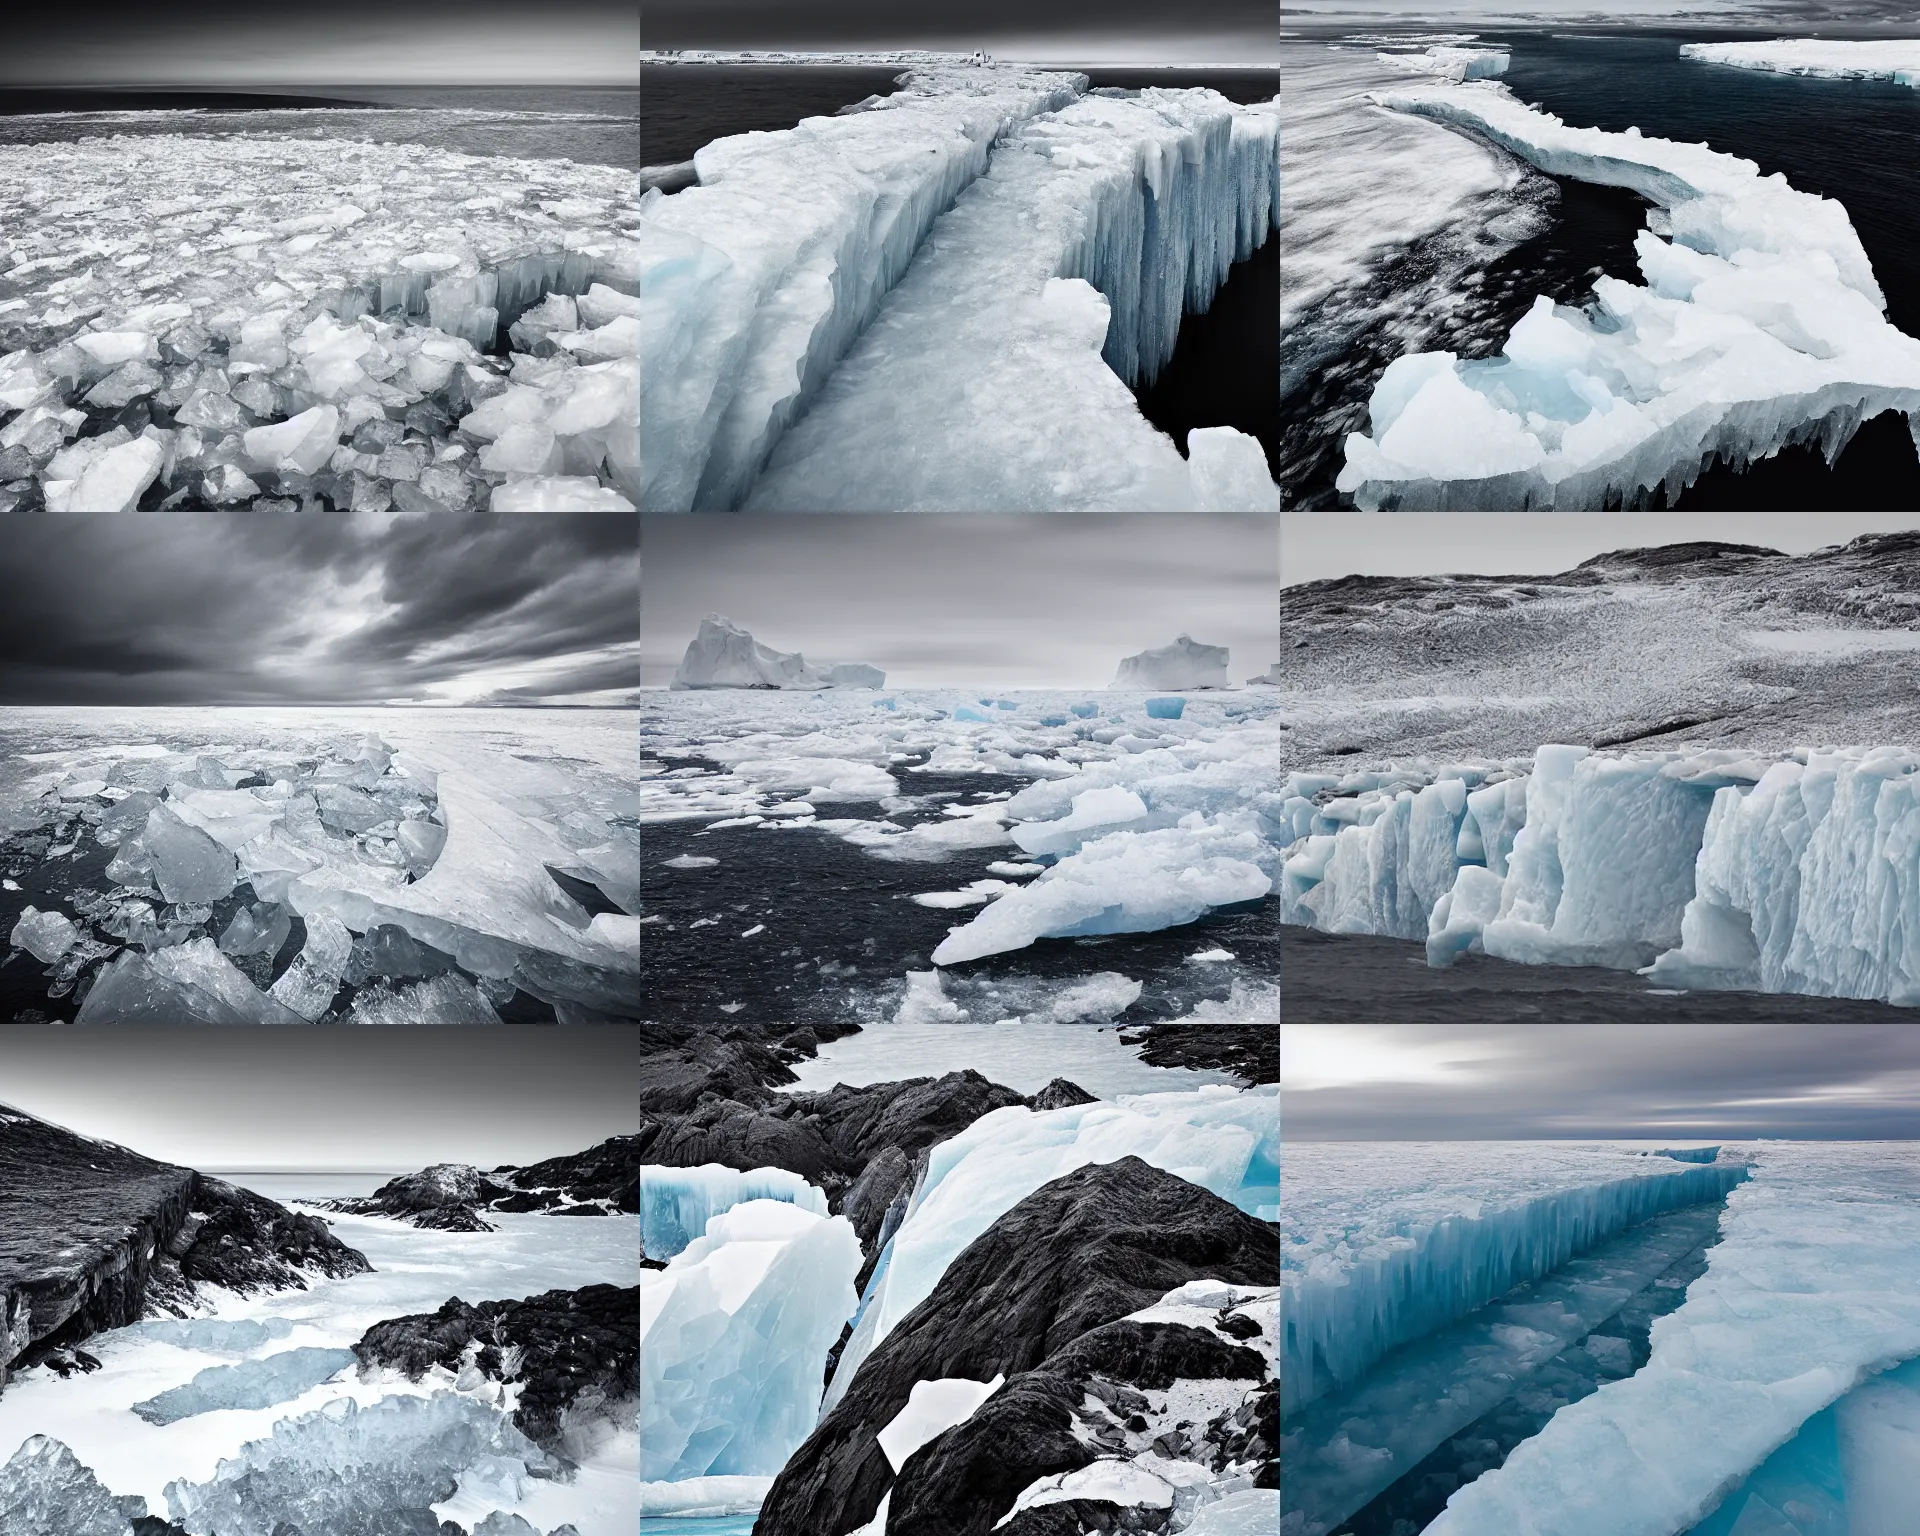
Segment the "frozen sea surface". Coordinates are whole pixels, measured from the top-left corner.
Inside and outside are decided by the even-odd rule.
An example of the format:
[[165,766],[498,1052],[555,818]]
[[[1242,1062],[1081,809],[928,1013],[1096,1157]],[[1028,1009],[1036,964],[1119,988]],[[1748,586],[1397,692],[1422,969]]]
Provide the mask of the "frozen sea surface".
[[26,907],[57,913],[76,929],[29,955],[18,944],[0,967],[0,996],[15,1017],[81,1017],[84,1022],[467,1022],[629,1019],[637,1009],[639,954],[633,716],[623,711],[10,709],[0,714],[0,857],[12,889],[0,889],[0,927],[17,939]]
[[[140,1324],[95,1336],[85,1346],[103,1365],[97,1372],[62,1380],[43,1367],[16,1375],[0,1402],[0,1442],[8,1454],[30,1434],[58,1438],[116,1494],[137,1494],[164,1510],[164,1486],[172,1480],[207,1481],[220,1461],[268,1434],[275,1424],[344,1399],[366,1406],[392,1396],[424,1397],[454,1390],[451,1374],[435,1371],[415,1384],[389,1372],[363,1382],[352,1369],[274,1407],[206,1412],[165,1425],[151,1425],[131,1411],[132,1404],[188,1382],[201,1370],[303,1348],[345,1348],[383,1318],[435,1310],[453,1295],[471,1301],[528,1297],[550,1289],[598,1284],[631,1285],[638,1257],[639,1225],[633,1220],[570,1221],[560,1234],[549,1216],[496,1214],[497,1232],[443,1233],[382,1218],[327,1216],[341,1240],[367,1254],[374,1273],[310,1282],[308,1290],[244,1297],[219,1292],[211,1318],[276,1324],[252,1347],[219,1353],[165,1342],[166,1324]],[[604,1443],[571,1483],[529,1480],[517,1495],[491,1484],[482,1470],[443,1509],[469,1526],[497,1508],[520,1514],[543,1532],[571,1519],[584,1535],[631,1530],[638,1511],[632,1435]]]

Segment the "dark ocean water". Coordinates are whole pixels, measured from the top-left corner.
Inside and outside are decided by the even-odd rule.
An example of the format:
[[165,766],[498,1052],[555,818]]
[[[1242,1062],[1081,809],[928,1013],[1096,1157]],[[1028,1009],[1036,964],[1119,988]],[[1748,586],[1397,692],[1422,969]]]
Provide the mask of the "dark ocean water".
[[[1909,334],[1920,332],[1920,92],[1883,82],[1810,80],[1718,66],[1680,58],[1681,43],[1730,39],[1727,33],[1659,32],[1581,36],[1518,30],[1482,36],[1510,47],[1513,61],[1501,81],[1519,98],[1577,125],[1699,143],[1755,161],[1763,173],[1781,172],[1799,190],[1834,198],[1845,207],[1887,297],[1889,318]],[[1586,304],[1599,273],[1641,282],[1631,242],[1644,223],[1647,204],[1632,192],[1557,179],[1549,227],[1489,266],[1475,311],[1440,329],[1422,348],[1489,357],[1539,293],[1569,305]],[[1920,504],[1920,464],[1903,420],[1890,416],[1867,424],[1831,469],[1817,449],[1790,448],[1740,474],[1718,463],[1676,501],[1680,510],[1906,509]],[[1341,461],[1340,442],[1384,366],[1398,352],[1380,337],[1360,337],[1341,359],[1284,401],[1281,414],[1289,436],[1283,472],[1290,505],[1302,508],[1337,505],[1332,483]],[[1381,285],[1412,282],[1423,260],[1418,246],[1375,276]]]
[[[1279,343],[1279,246],[1272,239],[1250,258],[1235,265],[1206,314],[1185,317],[1173,356],[1152,384],[1134,390],[1146,419],[1174,438],[1184,455],[1190,429],[1226,424],[1258,438],[1276,475],[1280,460]],[[649,166],[679,164],[715,138],[735,133],[778,130],[874,95],[892,94],[901,71],[889,68],[642,65],[640,112],[642,159]],[[1234,70],[1086,70],[1092,88],[1210,88],[1238,103],[1270,100],[1279,90],[1278,70]]]
[[79,88],[0,90],[0,143],[60,142],[107,135],[266,133],[304,137],[334,137],[423,144],[464,153],[608,164],[637,169],[641,163],[637,87],[474,86],[399,87],[315,86],[282,91],[228,92]]

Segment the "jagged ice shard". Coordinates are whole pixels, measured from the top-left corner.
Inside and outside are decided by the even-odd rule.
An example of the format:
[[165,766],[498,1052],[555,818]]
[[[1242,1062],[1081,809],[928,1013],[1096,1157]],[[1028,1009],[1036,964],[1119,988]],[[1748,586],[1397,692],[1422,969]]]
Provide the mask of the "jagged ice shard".
[[945,66],[915,71],[906,89],[865,109],[782,132],[718,140],[697,156],[701,186],[643,199],[643,325],[646,331],[643,505],[656,510],[1194,509],[1258,510],[1278,502],[1257,444],[1228,428],[1207,429],[1190,440],[1191,464],[1142,418],[1123,381],[1151,377],[1170,354],[1182,311],[1205,308],[1233,262],[1266,239],[1277,217],[1278,114],[1267,105],[1240,108],[1207,90],[1082,95],[1084,76]]
[[1544,295],[1514,328],[1499,358],[1465,361],[1448,352],[1410,353],[1392,362],[1373,390],[1369,432],[1349,434],[1338,486],[1366,510],[1595,508],[1679,493],[1717,456],[1740,468],[1793,443],[1818,442],[1831,461],[1864,421],[1890,409],[1920,421],[1920,344],[1886,320],[1884,297],[1843,207],[1709,147],[1573,126],[1515,100],[1500,85],[1481,81],[1375,94],[1377,104],[1461,127],[1551,174],[1635,190],[1656,205],[1634,243],[1644,286],[1602,276],[1585,311],[1555,305]]
[[1329,931],[1423,939],[1434,966],[1474,951],[1522,962],[1638,968],[1659,986],[1778,991],[1920,1004],[1920,755],[1894,748],[1757,754],[1726,750],[1612,755],[1558,744],[1540,748],[1531,763],[1409,764],[1351,775],[1293,774],[1282,790],[1287,849],[1281,880],[1281,920]]

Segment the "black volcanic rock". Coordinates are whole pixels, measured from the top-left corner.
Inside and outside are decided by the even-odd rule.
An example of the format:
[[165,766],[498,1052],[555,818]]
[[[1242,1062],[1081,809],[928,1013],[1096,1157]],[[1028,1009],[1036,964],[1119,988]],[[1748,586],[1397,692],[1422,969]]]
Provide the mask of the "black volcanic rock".
[[347,1275],[370,1269],[365,1257],[337,1240],[323,1222],[191,1170],[168,1165],[0,1106],[0,1387],[9,1372],[67,1352],[96,1332],[130,1324],[155,1309],[182,1309],[193,1301],[196,1284],[212,1284],[242,1291],[304,1286],[306,1274]]
[[[912,1311],[865,1360],[846,1393],[782,1469],[764,1503],[755,1536],[815,1536],[818,1532],[852,1530],[869,1520],[894,1477],[875,1436],[905,1405],[915,1382],[948,1377],[985,1381],[1000,1373],[1010,1377],[1004,1397],[1022,1372],[1034,1372],[1083,1336],[1158,1302],[1169,1290],[1203,1277],[1246,1286],[1276,1286],[1279,1269],[1278,1231],[1203,1189],[1130,1156],[1076,1170],[1043,1186],[1013,1207],[953,1260],[933,1294]],[[1016,1431],[1037,1448],[1005,1476],[1023,1479],[997,1508],[979,1488],[967,1496],[991,1513],[983,1530],[1008,1509],[1017,1490],[1046,1472],[1031,1469],[1070,1455],[1060,1436],[1063,1390],[1033,1382],[1008,1399],[1020,1409]],[[958,1510],[948,1509],[943,1536],[971,1529]],[[950,1439],[952,1431],[910,1457],[903,1474]],[[1000,1433],[1001,1420],[981,1410],[982,1432]],[[1145,1360],[1152,1351],[1138,1340],[1133,1347]],[[1102,1354],[1073,1365],[1090,1370]],[[901,1499],[896,1499],[890,1527],[900,1519]],[[993,1478],[983,1463],[970,1475]]]
[[415,1226],[457,1231],[494,1231],[484,1211],[604,1215],[611,1211],[637,1213],[641,1137],[617,1136],[591,1148],[524,1167],[504,1165],[485,1173],[467,1164],[440,1164],[390,1180],[369,1196],[323,1201],[327,1209],[362,1215],[381,1215],[410,1220]]
[[[523,1383],[513,1420],[528,1438],[550,1450],[558,1446],[569,1423],[580,1417],[613,1417],[637,1395],[639,1290],[601,1284],[574,1290],[554,1290],[523,1300],[466,1303],[456,1296],[432,1314],[410,1315],[375,1324],[352,1349],[365,1368],[394,1368],[416,1381],[435,1365],[459,1373],[474,1345],[472,1364],[490,1380]],[[518,1369],[509,1373],[509,1351],[518,1351]]]

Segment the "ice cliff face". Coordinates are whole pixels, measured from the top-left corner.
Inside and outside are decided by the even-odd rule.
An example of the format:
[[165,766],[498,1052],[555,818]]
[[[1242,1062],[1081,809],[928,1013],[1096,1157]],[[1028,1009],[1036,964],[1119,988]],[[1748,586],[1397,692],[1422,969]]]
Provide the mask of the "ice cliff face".
[[1589,508],[1683,490],[1717,454],[1739,467],[1793,442],[1818,441],[1832,459],[1862,422],[1891,408],[1920,418],[1920,343],[1887,322],[1883,295],[1843,207],[1707,147],[1569,126],[1484,82],[1378,94],[1380,104],[1465,128],[1550,173],[1636,190],[1656,205],[1635,245],[1644,286],[1602,276],[1590,312],[1556,306],[1544,296],[1513,330],[1499,359],[1465,364],[1451,353],[1409,353],[1391,364],[1372,392],[1369,433],[1350,434],[1338,486],[1364,508]]
[[638,204],[630,175],[619,168],[467,156],[416,146],[283,138],[106,137],[0,148],[7,293],[0,310],[0,468],[0,508],[119,512],[152,506],[272,506],[405,511],[621,509],[637,494]]
[[1920,757],[1903,749],[1799,750],[1779,757],[1723,751],[1609,755],[1549,745],[1527,765],[1422,766],[1370,776],[1292,775],[1285,810],[1295,835],[1283,872],[1282,918],[1328,931],[1425,938],[1429,963],[1442,966],[1468,950],[1524,962],[1637,968],[1666,986],[1760,990],[1920,1003],[1920,866]]
[[783,653],[754,640],[751,634],[721,615],[706,615],[673,678],[673,690],[714,688],[813,689],[835,687],[884,687],[885,673],[864,663],[808,664],[799,653]]
[[1809,39],[1781,39],[1768,41],[1681,45],[1680,56],[1710,63],[1758,71],[1832,79],[1887,80],[1920,89],[1920,44],[1907,40],[1844,41]]

